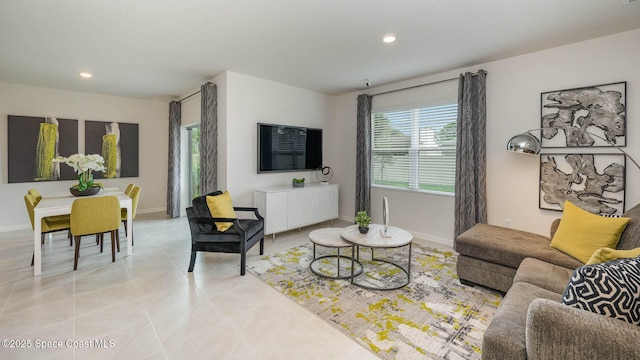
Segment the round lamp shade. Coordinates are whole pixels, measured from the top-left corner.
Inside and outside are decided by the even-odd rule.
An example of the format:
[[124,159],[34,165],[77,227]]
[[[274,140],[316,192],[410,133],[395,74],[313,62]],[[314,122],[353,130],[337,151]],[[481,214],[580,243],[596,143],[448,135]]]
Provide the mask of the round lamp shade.
[[527,132],[519,134],[511,138],[508,142],[507,146],[507,150],[510,151],[528,154],[539,154],[541,150],[541,146],[539,140],[532,134]]

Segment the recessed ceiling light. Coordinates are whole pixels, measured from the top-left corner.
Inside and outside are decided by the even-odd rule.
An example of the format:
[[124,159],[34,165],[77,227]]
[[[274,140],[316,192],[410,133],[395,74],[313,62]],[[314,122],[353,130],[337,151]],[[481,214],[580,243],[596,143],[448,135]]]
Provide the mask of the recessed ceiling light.
[[394,34],[387,34],[383,36],[382,41],[386,43],[391,43],[395,41],[396,39],[396,35]]
[[84,78],[91,78],[92,76],[92,74],[87,72],[81,72],[79,75]]

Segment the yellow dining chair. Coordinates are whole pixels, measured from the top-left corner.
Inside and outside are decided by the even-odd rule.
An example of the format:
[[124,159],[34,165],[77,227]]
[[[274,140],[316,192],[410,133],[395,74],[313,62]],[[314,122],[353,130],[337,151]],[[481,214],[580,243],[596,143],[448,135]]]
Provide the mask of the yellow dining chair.
[[37,189],[31,189],[27,191],[30,194],[35,198],[36,202],[38,202],[43,198]]
[[[59,222],[66,222],[70,221],[70,219],[69,215],[56,215],[54,216],[48,217],[46,218],[50,220],[48,221]],[[29,195],[30,194],[34,197],[36,201],[36,205],[42,200],[42,196],[37,189],[32,189],[28,190]],[[70,242],[70,246],[72,246],[72,239],[71,234],[69,229],[67,229],[68,234],[68,238]]]
[[[44,243],[45,234],[53,232],[68,230],[70,229],[70,218],[63,216],[57,216],[53,217],[46,217],[42,218],[41,225],[41,243]],[[36,200],[33,195],[27,193],[24,197],[25,203],[28,213],[32,227],[32,229],[35,229],[34,222],[34,210],[38,202]],[[32,255],[32,260],[31,265],[33,265],[34,259]]]
[[75,243],[74,270],[77,270],[81,237],[85,235],[92,235],[96,234],[101,236],[101,245],[102,243],[102,234],[110,231],[112,254],[112,262],[115,262],[115,245],[118,240],[118,231],[120,224],[120,204],[117,196],[103,196],[99,197],[95,197],[76,199],[72,205],[70,226]]
[[124,191],[125,194],[128,195],[129,195],[131,191],[134,187],[135,185],[132,183],[128,184],[128,185]]
[[[140,194],[140,186],[134,186],[131,190],[128,196],[132,198],[132,220],[135,218]],[[121,211],[121,220],[124,225],[125,233],[128,237],[127,230],[127,210],[123,208]],[[133,222],[131,225],[132,231],[131,238],[132,246],[134,245],[133,238]],[[118,252],[119,250],[119,243],[118,245]]]

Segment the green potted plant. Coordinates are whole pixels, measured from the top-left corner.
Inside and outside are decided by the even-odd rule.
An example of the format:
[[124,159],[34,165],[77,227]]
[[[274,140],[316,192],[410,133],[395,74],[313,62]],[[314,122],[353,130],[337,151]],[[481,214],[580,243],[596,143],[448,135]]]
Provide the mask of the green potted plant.
[[305,178],[299,178],[301,179],[295,178],[294,179],[293,177],[292,182],[293,187],[304,187]]
[[359,211],[356,216],[355,221],[359,228],[359,233],[364,234],[368,233],[369,229],[369,225],[371,221],[371,218],[366,211]]

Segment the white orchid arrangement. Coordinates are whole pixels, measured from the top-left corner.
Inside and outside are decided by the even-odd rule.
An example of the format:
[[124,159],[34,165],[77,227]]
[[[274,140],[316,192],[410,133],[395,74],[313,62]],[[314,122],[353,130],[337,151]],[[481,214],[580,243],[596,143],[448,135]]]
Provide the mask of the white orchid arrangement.
[[103,156],[96,154],[86,154],[79,153],[71,155],[68,157],[58,157],[53,160],[54,162],[58,162],[66,164],[72,167],[78,175],[78,180],[79,184],[73,187],[82,192],[88,188],[96,186],[102,188],[102,184],[93,181],[93,171],[105,171]]

